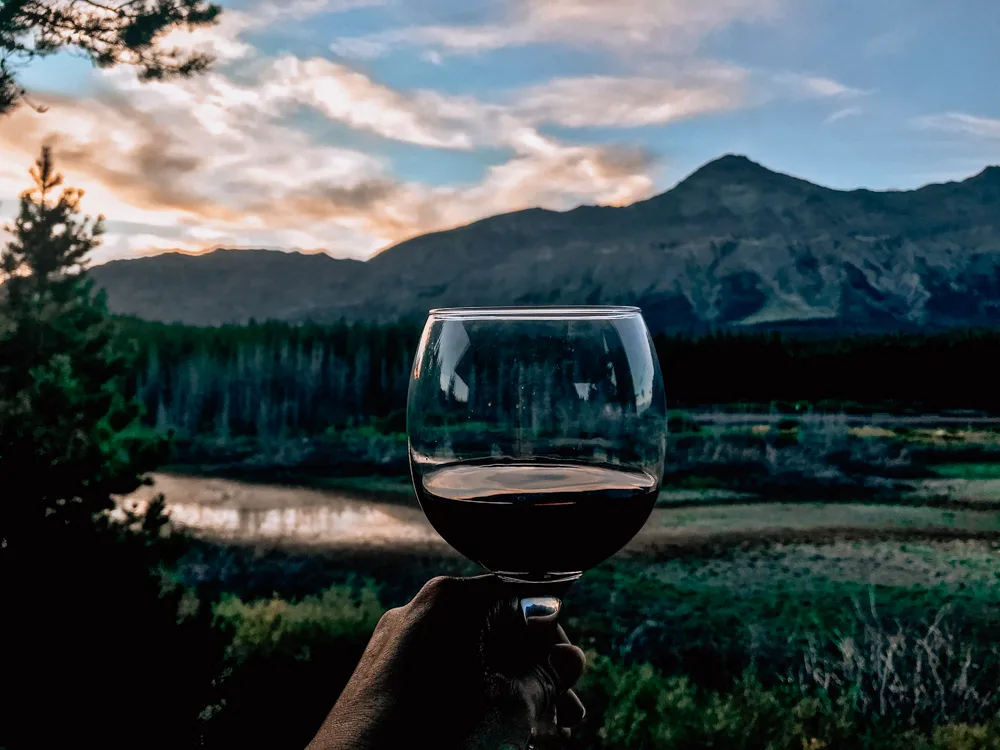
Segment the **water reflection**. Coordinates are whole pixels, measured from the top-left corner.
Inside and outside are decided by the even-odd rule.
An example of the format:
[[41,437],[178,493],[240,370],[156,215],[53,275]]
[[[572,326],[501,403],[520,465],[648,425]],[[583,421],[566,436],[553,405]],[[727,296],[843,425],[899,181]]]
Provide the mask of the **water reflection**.
[[334,544],[371,544],[429,542],[437,539],[437,535],[426,525],[384,511],[376,507],[335,506],[271,509],[226,508],[210,507],[194,504],[169,504],[170,519],[180,526],[244,540],[268,539],[319,542]]
[[444,545],[443,541],[426,521],[418,508],[368,501],[340,492],[326,492],[268,485],[258,485],[226,480],[156,475],[154,486],[142,489],[122,502],[143,507],[157,493],[164,493],[170,518],[175,525],[207,536],[237,541],[261,541],[352,546],[373,545],[426,544]]

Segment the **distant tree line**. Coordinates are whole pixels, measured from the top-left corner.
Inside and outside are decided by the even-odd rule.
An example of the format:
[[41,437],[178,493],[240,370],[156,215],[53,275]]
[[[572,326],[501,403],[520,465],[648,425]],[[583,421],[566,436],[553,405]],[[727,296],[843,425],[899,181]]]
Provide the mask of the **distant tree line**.
[[146,423],[160,430],[174,430],[187,435],[213,434],[223,439],[231,437],[286,438],[390,419],[385,431],[404,431],[403,413],[412,360],[420,330],[410,326],[367,326],[363,325],[299,326],[271,323],[213,328],[200,328],[129,321],[123,329],[139,343],[140,364],[132,375],[131,386],[146,406]]
[[655,342],[666,382],[667,398],[679,406],[748,403],[757,404],[805,402],[822,409],[953,410],[964,409],[1000,412],[1000,329],[978,329],[929,334],[908,334],[823,338],[770,334],[717,333],[701,337],[657,336]]
[[[420,329],[410,325],[293,325],[270,323],[214,328],[201,328],[127,321],[123,330],[139,344],[139,364],[131,378],[131,387],[145,405],[147,425],[188,435],[249,436],[265,439],[313,435],[350,426],[374,425],[384,432],[405,430],[404,410],[409,376]],[[659,335],[655,339],[670,406],[677,408],[806,403],[819,409],[861,409],[918,410],[971,409],[1000,412],[1000,382],[995,369],[1000,361],[1000,330],[964,330],[941,334],[810,338],[773,334],[716,333],[697,337]]]

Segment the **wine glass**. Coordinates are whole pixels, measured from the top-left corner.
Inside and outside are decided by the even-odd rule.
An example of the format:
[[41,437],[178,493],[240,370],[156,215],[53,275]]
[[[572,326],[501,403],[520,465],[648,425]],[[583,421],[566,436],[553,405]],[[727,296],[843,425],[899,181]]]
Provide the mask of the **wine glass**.
[[409,383],[407,419],[411,473],[418,500],[430,524],[458,551],[508,582],[550,586],[571,581],[623,548],[645,524],[656,501],[665,458],[666,414],[661,373],[647,328],[638,307],[492,307],[431,310],[422,334]]

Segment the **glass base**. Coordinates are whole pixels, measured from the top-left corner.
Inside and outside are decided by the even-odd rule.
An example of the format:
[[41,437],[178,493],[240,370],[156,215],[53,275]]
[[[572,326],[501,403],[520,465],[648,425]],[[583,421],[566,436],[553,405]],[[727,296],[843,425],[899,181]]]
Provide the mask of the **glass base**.
[[574,581],[582,576],[582,571],[566,572],[557,572],[540,574],[500,571],[493,571],[494,575],[506,582],[513,583],[529,584],[550,583],[564,583]]

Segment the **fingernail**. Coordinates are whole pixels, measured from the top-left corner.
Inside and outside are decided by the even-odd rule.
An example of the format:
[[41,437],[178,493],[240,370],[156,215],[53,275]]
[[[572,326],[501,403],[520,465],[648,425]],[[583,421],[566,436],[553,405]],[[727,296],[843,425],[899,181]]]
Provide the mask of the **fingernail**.
[[548,620],[555,619],[559,613],[560,605],[559,600],[552,597],[531,597],[521,599],[521,607],[526,620]]

